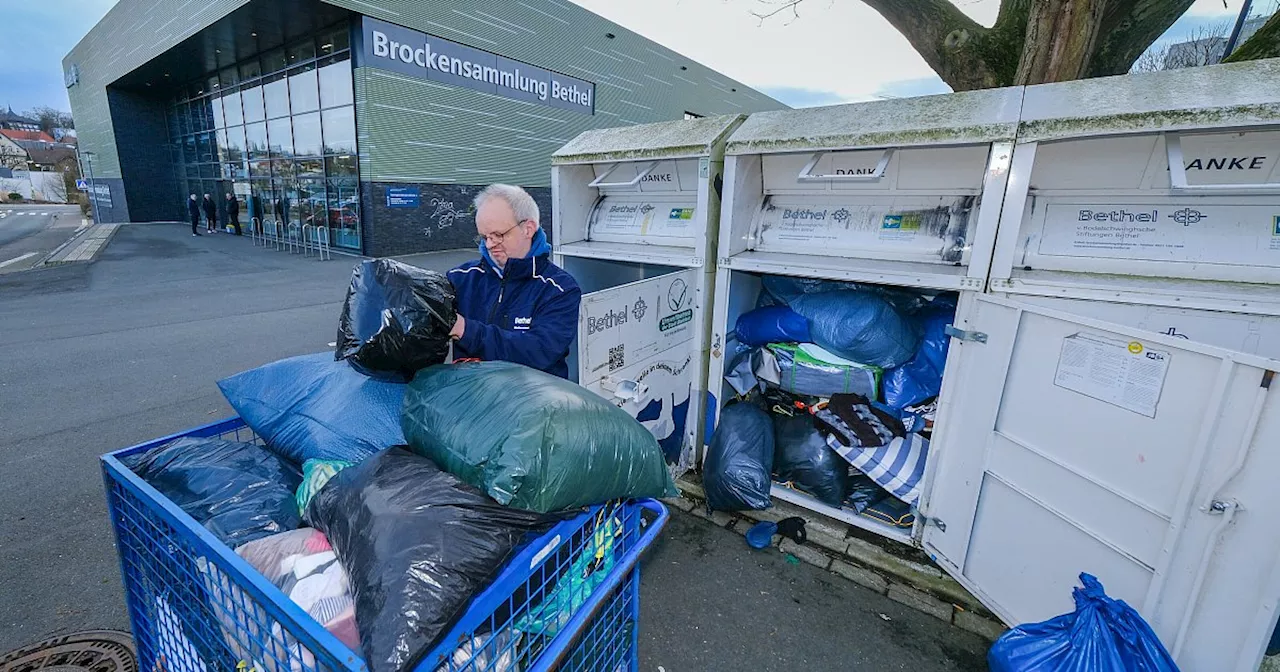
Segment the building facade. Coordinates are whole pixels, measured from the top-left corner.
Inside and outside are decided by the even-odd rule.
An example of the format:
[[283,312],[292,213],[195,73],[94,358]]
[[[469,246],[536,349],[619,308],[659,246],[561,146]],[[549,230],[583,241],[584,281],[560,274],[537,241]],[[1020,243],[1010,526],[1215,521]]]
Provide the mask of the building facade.
[[94,177],[92,193],[103,221],[182,220],[187,194],[237,195],[244,220],[276,221],[300,231],[306,225],[327,228],[335,247],[377,256],[472,246],[474,233],[470,199],[486,184],[501,181],[528,187],[550,217],[550,153],[584,130],[698,116],[783,108],[783,104],[564,0],[214,0],[197,9],[184,0],[121,0],[63,60],[81,154]]

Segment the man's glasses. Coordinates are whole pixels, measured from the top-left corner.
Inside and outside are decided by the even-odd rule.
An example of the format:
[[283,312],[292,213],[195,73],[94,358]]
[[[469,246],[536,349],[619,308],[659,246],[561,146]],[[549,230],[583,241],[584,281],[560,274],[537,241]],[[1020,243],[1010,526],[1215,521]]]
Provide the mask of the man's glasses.
[[521,220],[511,227],[500,233],[481,235],[476,236],[475,243],[487,242],[494,245],[503,243],[508,235],[523,224],[531,220]]

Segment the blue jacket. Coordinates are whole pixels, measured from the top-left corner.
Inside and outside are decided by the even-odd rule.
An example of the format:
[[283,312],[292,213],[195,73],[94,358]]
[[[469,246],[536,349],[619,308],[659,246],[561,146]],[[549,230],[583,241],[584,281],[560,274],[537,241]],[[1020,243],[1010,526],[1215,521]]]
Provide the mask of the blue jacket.
[[576,334],[582,292],[573,277],[549,261],[550,246],[541,228],[535,235],[529,256],[521,259],[508,259],[505,269],[500,269],[490,256],[483,242],[480,246],[481,259],[461,265],[447,274],[456,291],[458,311],[465,320],[464,334],[454,345],[454,359],[473,358],[515,362],[565,378],[568,374],[567,357]]

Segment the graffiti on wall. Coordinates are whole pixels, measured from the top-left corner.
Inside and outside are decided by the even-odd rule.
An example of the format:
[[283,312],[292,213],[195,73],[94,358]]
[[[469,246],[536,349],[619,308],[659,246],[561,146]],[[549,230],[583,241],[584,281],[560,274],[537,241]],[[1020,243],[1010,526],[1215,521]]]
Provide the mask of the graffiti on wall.
[[465,209],[460,210],[453,200],[446,198],[432,197],[429,204],[434,210],[427,216],[427,223],[423,230],[424,237],[431,238],[437,231],[443,231],[453,226],[458,220],[474,218],[474,204],[470,205]]

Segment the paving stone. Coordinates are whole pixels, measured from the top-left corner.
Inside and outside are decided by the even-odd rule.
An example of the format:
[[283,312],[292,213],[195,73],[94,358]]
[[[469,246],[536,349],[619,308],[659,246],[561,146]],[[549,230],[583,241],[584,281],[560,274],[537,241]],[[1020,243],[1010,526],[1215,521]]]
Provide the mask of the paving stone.
[[953,605],[938,599],[928,594],[905,585],[897,583],[890,583],[886,595],[893,600],[915,609],[934,616],[944,621],[951,622],[953,611]]
[[821,568],[826,569],[831,565],[832,560],[829,556],[817,549],[807,544],[800,545],[789,539],[783,539],[779,546],[780,551],[790,554],[807,563]]
[[1007,628],[997,620],[987,618],[959,607],[955,607],[953,622],[956,626],[992,641],[998,638]]
[[831,571],[857,584],[881,594],[886,592],[889,584],[888,579],[872,571],[835,558],[830,568]]
[[669,506],[689,513],[695,506],[695,502],[689,499],[682,497],[673,497],[669,498],[665,498],[660,501]]

